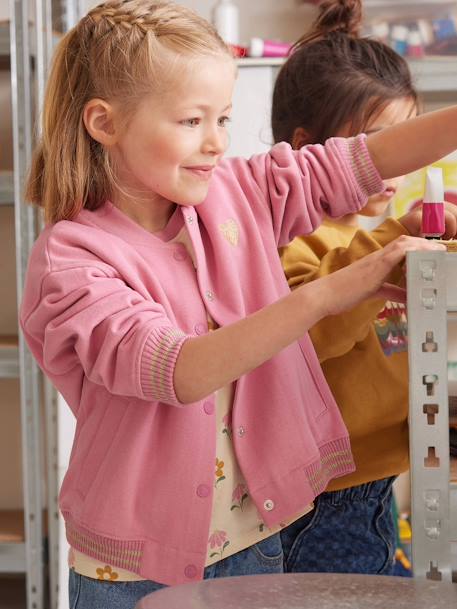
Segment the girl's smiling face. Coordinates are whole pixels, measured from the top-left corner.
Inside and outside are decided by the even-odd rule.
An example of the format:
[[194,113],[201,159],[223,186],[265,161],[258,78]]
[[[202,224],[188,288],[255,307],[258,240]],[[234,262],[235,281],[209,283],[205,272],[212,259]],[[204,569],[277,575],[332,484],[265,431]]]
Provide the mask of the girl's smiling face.
[[[235,64],[230,57],[221,55],[181,61],[173,85],[162,92],[155,92],[144,97],[120,133],[110,151],[114,164],[117,181],[120,187],[113,201],[125,210],[133,203],[122,192],[137,194],[142,202],[152,206],[164,205],[199,205],[207,196],[211,175],[222,157],[228,145],[227,123],[230,116],[232,94],[236,75]],[[123,108],[116,108],[120,117]]]

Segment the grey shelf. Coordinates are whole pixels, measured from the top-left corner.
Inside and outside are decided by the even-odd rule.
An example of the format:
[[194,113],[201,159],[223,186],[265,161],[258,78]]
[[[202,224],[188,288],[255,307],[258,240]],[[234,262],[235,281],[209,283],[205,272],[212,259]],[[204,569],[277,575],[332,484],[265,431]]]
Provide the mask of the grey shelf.
[[[457,56],[443,57],[445,56],[430,56],[420,60],[408,60],[417,88],[421,93],[440,93],[457,92]],[[239,67],[270,67],[275,70],[279,69],[285,60],[282,58],[244,58],[236,60]]]
[[0,378],[19,378],[20,373],[19,364],[18,342],[16,337],[0,337]]
[[419,6],[422,10],[425,7],[430,7],[435,10],[439,7],[455,7],[455,0],[364,0],[363,4],[365,9],[393,8],[397,9],[400,7],[411,8],[415,9]]
[[24,542],[20,543],[0,543],[0,573],[26,573],[26,546]]
[[412,499],[412,547],[413,569],[416,577],[457,582],[457,460],[450,459],[449,428],[450,418],[455,418],[455,396],[448,397],[448,366],[447,327],[449,319],[456,317],[448,312],[457,311],[457,254],[442,252],[416,252],[407,253],[407,281],[409,360],[409,394],[410,460]]
[[24,533],[24,512],[21,510],[0,510],[0,573],[26,573],[26,547]]
[[[58,563],[56,556],[56,540],[58,536],[57,497],[57,453],[55,428],[55,391],[44,378],[25,343],[21,333],[16,339],[0,340],[0,378],[18,377],[20,391],[23,498],[23,511],[15,513],[0,509],[0,573],[22,573],[26,576],[26,609],[51,609],[57,609]],[[34,117],[38,116],[43,100],[44,86],[49,60],[56,37],[52,31],[51,5],[63,4],[65,0],[9,0],[9,21],[0,21],[0,66],[11,71],[13,172],[0,172],[0,204],[14,204],[17,302],[21,301],[27,264],[30,252],[38,233],[39,219],[37,211],[23,201],[23,187],[30,164],[35,133],[33,127]],[[43,505],[47,506],[47,514],[43,513]],[[46,488],[47,500],[43,497]]]
[[0,57],[9,57],[10,51],[10,43],[9,22],[2,20],[0,22]]
[[409,64],[413,75],[415,79],[418,90],[423,93],[442,92],[457,92],[457,56],[442,57],[440,56],[432,56],[419,60],[409,60]]
[[14,205],[14,195],[13,172],[11,171],[0,171],[0,205]]

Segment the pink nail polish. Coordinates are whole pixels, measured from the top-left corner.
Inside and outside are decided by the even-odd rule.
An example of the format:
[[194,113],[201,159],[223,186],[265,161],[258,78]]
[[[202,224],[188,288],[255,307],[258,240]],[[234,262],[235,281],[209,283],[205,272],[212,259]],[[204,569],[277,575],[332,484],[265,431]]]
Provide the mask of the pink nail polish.
[[431,167],[427,169],[426,178],[426,186],[422,209],[422,233],[425,238],[438,238],[445,233],[444,210],[444,190],[442,168]]

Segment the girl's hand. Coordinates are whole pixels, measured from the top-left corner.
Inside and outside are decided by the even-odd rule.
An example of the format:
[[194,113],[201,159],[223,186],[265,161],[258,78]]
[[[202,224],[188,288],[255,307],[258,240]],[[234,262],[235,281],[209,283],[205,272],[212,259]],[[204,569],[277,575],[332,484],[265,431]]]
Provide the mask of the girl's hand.
[[417,237],[401,236],[387,245],[382,249],[372,253],[342,269],[319,280],[324,291],[322,298],[325,310],[325,315],[336,315],[350,309],[360,302],[370,298],[391,299],[398,302],[406,300],[406,291],[401,288],[385,283],[387,278],[394,267],[401,263],[408,251],[420,250],[437,251],[446,251],[446,247],[442,244]]
[[[402,217],[398,220],[412,236],[421,236],[422,212],[422,207],[418,207]],[[454,238],[457,233],[457,205],[446,202],[444,203],[445,217],[445,232],[442,237],[446,239]]]

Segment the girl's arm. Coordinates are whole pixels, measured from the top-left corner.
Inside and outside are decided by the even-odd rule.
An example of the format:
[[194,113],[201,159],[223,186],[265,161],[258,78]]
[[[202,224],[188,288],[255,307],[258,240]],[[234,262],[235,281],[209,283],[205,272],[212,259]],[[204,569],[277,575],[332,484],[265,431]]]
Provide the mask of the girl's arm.
[[[410,234],[418,237],[421,233],[422,209],[415,209],[397,220],[389,218],[373,231],[358,230],[347,247],[336,247],[329,250],[329,240],[323,241],[321,237],[321,230],[307,237],[298,237],[281,251],[282,264],[290,287],[295,288],[304,283],[308,283],[341,269],[372,252],[377,251],[401,235]],[[384,304],[382,300],[370,299],[339,315],[327,317],[317,322],[309,331],[314,346],[321,362],[331,358],[338,357],[350,351],[356,343],[364,339],[373,321]],[[457,206],[446,202],[445,207],[445,238],[454,238],[457,227]],[[398,267],[391,274],[389,281],[396,284],[404,275]]]
[[[331,274],[345,267],[371,253],[379,250],[399,236],[407,234],[406,229],[396,220],[389,218],[376,229],[370,232],[361,229],[357,231],[347,247],[331,247],[329,235],[320,229],[308,237],[298,237],[281,251],[281,259],[289,285],[293,289]],[[338,316],[331,315],[320,320],[308,330],[320,362],[340,356],[352,350],[354,345],[364,339],[374,320],[384,304],[383,300],[370,298]],[[389,281],[396,283],[404,276],[398,266],[391,274]]]
[[324,215],[338,217],[351,213],[356,213],[366,204],[368,196],[381,192],[384,187],[382,180],[409,173],[441,158],[457,148],[457,106],[413,118],[366,137],[362,135],[354,138],[331,138],[322,145],[310,145],[293,152],[288,144],[281,143],[273,147],[269,153],[252,157],[248,163],[239,159],[230,159],[231,167],[236,175],[236,180],[246,194],[258,222],[266,227],[272,223],[277,246],[285,246],[295,237],[313,232],[320,224]]
[[174,387],[180,403],[191,403],[199,400],[262,364],[288,345],[299,338],[312,326],[325,316],[339,314],[369,297],[386,296],[380,293],[384,282],[392,270],[403,258],[406,252],[414,249],[445,250],[444,246],[418,238],[402,236],[384,248],[369,255],[341,270],[301,287],[282,299],[237,322],[201,337],[188,339],[183,344],[177,359],[174,372]]
[[386,179],[406,174],[423,167],[447,155],[457,148],[457,105],[437,111],[427,113],[369,135],[367,139],[367,147],[373,161],[382,178]]
[[130,396],[150,402],[155,401],[178,406],[200,400],[263,363],[302,335],[321,318],[339,313],[372,296],[380,296],[379,289],[391,271],[409,249],[446,249],[441,246],[423,239],[401,237],[384,248],[335,273],[299,288],[279,301],[262,309],[246,318],[201,337],[186,333],[174,323],[163,306],[142,292],[127,285],[118,271],[90,251],[81,248],[78,239],[64,239],[66,227],[64,223],[55,240],[44,231],[33,250],[21,305],[20,321],[27,343],[41,366],[77,415],[81,395],[87,381],[103,386],[113,395]]

